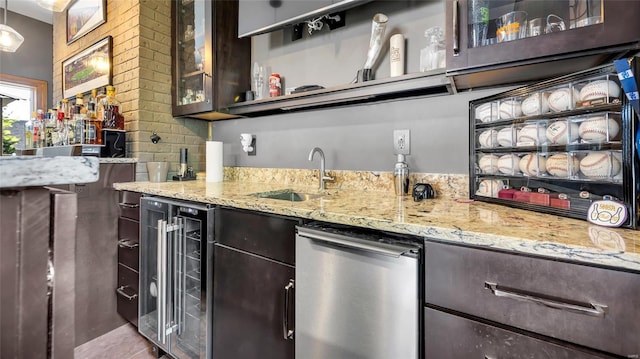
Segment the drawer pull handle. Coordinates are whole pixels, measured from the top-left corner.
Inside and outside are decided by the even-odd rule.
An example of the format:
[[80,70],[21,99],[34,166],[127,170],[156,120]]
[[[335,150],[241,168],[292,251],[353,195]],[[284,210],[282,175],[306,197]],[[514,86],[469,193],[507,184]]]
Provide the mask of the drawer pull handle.
[[121,286],[116,289],[117,294],[125,298],[130,301],[131,301],[137,298],[138,294],[136,293],[130,295],[125,292],[125,289],[129,287],[127,286]]
[[133,242],[131,242],[127,240],[119,240],[118,243],[119,247],[123,248],[132,249],[139,247],[139,243]]
[[119,206],[125,208],[139,208],[139,204],[133,203],[119,203]]
[[538,304],[557,309],[564,310],[576,313],[599,317],[604,317],[606,310],[608,306],[590,303],[586,306],[563,302],[555,300],[533,296],[529,294],[520,293],[510,290],[500,289],[496,283],[485,282],[484,284],[485,288],[490,290],[496,297],[504,297],[527,302]]

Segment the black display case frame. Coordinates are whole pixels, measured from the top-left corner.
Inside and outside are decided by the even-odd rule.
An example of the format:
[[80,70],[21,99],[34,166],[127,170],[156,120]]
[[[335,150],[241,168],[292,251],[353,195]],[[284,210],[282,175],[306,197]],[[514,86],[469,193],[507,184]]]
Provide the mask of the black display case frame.
[[[618,100],[610,99],[604,103],[596,104],[560,112],[551,112],[527,116],[521,115],[508,119],[490,118],[495,121],[483,122],[476,119],[476,109],[484,104],[497,102],[511,98],[523,98],[533,93],[569,85],[608,75],[617,80],[617,73],[613,63],[532,84],[469,102],[470,131],[469,136],[469,191],[471,199],[567,217],[587,220],[587,210],[593,201],[611,198],[624,204],[628,212],[628,216],[621,226],[636,229],[638,225],[638,170],[640,166],[635,140],[639,117],[632,108],[621,87]],[[581,139],[561,145],[552,143],[505,147],[499,145],[486,147],[480,145],[478,133],[503,126],[520,126],[537,121],[550,123],[551,121],[582,116],[596,115],[602,113],[614,113],[619,119],[619,133],[614,141],[606,141],[602,143],[585,143]],[[485,154],[497,156],[511,153],[520,156],[527,152],[539,154],[544,157],[556,152],[577,153],[599,151],[620,155],[621,170],[619,175],[604,180],[583,178],[582,174],[560,178],[538,171],[538,175],[508,174],[500,172],[487,173],[480,169],[479,158]],[[498,180],[517,191],[521,189],[535,193],[549,193],[553,197],[566,198],[568,208],[505,198],[501,195],[495,196],[496,191],[488,195],[480,191],[479,184],[484,180],[488,180],[492,183],[501,183],[490,180]],[[629,59],[632,71],[637,77],[640,71],[639,56]]]

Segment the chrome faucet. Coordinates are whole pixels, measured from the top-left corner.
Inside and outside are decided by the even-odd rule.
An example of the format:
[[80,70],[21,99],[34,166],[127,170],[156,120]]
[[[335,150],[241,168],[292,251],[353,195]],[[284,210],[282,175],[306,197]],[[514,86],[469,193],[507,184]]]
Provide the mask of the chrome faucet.
[[325,182],[330,182],[335,180],[334,178],[326,175],[325,164],[325,157],[323,151],[318,147],[314,147],[309,154],[309,161],[312,161],[315,153],[319,153],[320,157],[320,165],[319,182],[319,186],[320,190],[325,190]]

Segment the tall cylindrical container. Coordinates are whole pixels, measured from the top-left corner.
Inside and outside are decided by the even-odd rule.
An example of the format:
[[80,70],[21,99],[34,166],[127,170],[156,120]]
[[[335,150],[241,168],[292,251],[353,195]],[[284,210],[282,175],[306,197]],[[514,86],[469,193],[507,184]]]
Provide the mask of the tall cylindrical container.
[[403,34],[395,34],[390,39],[390,76],[392,77],[404,75],[404,66],[405,40]]
[[206,182],[223,182],[223,142],[219,141],[206,141]]

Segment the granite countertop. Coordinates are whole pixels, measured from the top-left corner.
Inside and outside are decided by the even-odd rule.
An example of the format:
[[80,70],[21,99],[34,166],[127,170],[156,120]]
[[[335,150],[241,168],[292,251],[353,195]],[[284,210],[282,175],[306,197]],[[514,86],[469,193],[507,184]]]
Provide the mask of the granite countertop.
[[57,185],[66,184],[89,183],[96,182],[99,177],[99,159],[95,157],[67,156],[46,157],[32,156],[4,156],[0,158],[0,188]]
[[461,199],[443,198],[414,202],[410,196],[397,197],[391,192],[383,192],[339,189],[329,190],[323,196],[299,202],[260,198],[251,194],[290,188],[306,193],[317,193],[316,187],[234,181],[211,183],[199,180],[187,182],[166,182],[158,183],[142,182],[118,183],[114,185],[115,189],[133,191],[179,199],[201,202],[271,213],[413,235],[447,242],[493,248],[520,253],[524,253],[640,272],[640,231],[596,226],[584,221],[560,217],[493,204]]

